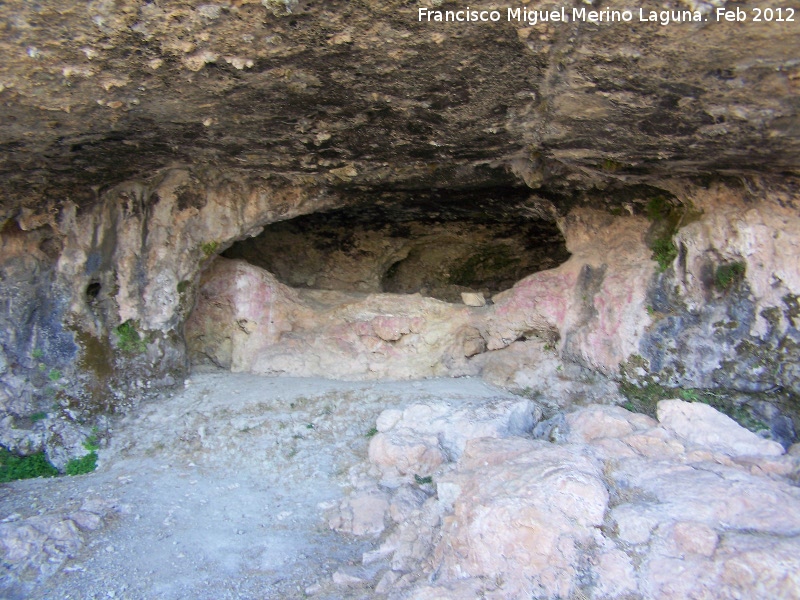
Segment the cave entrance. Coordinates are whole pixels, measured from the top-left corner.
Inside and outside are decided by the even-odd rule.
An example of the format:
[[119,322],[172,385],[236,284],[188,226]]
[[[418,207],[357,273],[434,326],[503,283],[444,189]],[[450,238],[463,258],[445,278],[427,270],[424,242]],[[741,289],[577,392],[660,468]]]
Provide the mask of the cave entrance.
[[527,275],[557,266],[569,258],[564,239],[553,218],[540,208],[542,202],[531,198],[528,188],[501,188],[466,191],[392,192],[372,194],[344,208],[299,217],[267,226],[260,235],[237,243],[223,253],[223,257],[242,259],[271,273],[281,282],[291,287],[369,293],[419,294],[449,302],[461,302],[461,292],[481,292],[486,298],[508,288]]

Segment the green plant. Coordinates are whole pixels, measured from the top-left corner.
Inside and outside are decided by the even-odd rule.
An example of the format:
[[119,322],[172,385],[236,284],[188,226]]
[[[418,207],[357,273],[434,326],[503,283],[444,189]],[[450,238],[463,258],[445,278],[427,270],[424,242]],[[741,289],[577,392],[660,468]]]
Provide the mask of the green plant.
[[208,258],[215,254],[217,249],[219,248],[219,243],[216,241],[212,241],[210,242],[202,243],[200,247],[203,253],[205,258]]
[[142,338],[137,330],[136,322],[132,320],[128,320],[113,330],[117,338],[117,346],[119,350],[127,354],[139,354],[146,351],[146,341]]
[[41,412],[37,412],[30,415],[29,418],[33,423],[46,419],[48,415],[46,412],[42,411]]
[[61,371],[57,369],[51,369],[48,374],[48,379],[52,382],[56,382],[61,379],[62,375]]
[[366,432],[365,437],[370,438],[374,437],[378,432],[378,430],[376,427],[372,427]]
[[434,481],[431,476],[428,476],[422,477],[416,474],[415,473],[414,478],[415,482],[419,485],[430,484]]
[[92,472],[96,469],[98,456],[96,452],[93,451],[88,454],[80,458],[71,459],[67,464],[65,468],[65,473],[70,476],[86,474]]
[[47,459],[44,453],[42,452],[26,456],[20,456],[10,452],[7,448],[0,446],[0,482],[8,482],[21,479],[25,479],[41,477],[52,477],[58,475],[58,471]]
[[761,421],[753,417],[749,410],[745,407],[734,403],[724,392],[713,392],[709,390],[692,388],[668,388],[650,381],[640,387],[627,381],[622,381],[619,386],[620,392],[628,399],[621,405],[629,411],[643,413],[655,418],[658,401],[667,399],[678,398],[688,402],[700,402],[711,406],[731,418],[745,428],[755,432],[770,428]]
[[37,348],[33,350],[31,355],[33,359],[39,360],[43,358],[44,356],[44,351],[38,348]]
[[652,252],[651,258],[658,263],[660,272],[664,272],[673,262],[677,256],[678,252],[676,247],[672,239],[672,233],[667,237],[661,237],[656,239],[651,243],[650,248]]
[[714,282],[716,287],[721,290],[727,290],[735,283],[741,281],[744,277],[746,270],[746,265],[742,262],[734,262],[734,263],[719,265],[715,271]]
[[96,429],[93,429],[93,434],[86,438],[86,439],[83,443],[84,448],[90,451],[95,451],[99,449],[99,443],[96,434]]
[[656,312],[654,308],[651,306],[647,306],[646,309],[648,315],[652,317],[653,316],[654,316]]
[[65,473],[71,476],[85,474],[96,470],[98,456],[97,452],[99,445],[96,433],[92,433],[83,443],[83,447],[90,452],[83,457],[71,459],[67,464],[65,468]]
[[183,294],[184,293],[189,289],[190,283],[188,280],[182,280],[177,284],[176,288],[179,294]]
[[682,227],[700,218],[702,213],[694,208],[691,204],[675,205],[667,197],[659,195],[650,199],[647,203],[644,210],[646,216],[652,223],[649,234],[649,246],[652,252],[651,258],[658,263],[660,272],[666,271],[678,255],[678,250],[673,240],[675,233]]

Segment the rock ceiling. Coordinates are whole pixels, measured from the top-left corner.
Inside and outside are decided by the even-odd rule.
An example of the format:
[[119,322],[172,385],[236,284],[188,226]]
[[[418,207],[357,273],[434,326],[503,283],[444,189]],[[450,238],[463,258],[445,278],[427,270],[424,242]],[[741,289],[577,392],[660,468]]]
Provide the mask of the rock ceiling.
[[[149,176],[167,166],[190,165],[233,171],[251,180],[266,178],[355,189],[477,188],[521,183],[550,192],[654,181],[670,177],[746,173],[797,174],[800,164],[800,22],[718,22],[710,5],[695,3],[707,20],[700,23],[541,23],[532,27],[503,17],[499,23],[430,23],[417,21],[418,8],[433,4],[390,0],[379,1],[241,0],[207,2],[172,0],[94,0],[87,2],[9,0],[0,5],[0,145],[3,215],[11,217],[20,206],[69,199],[81,205],[92,201],[98,192],[126,179]],[[611,0],[604,8],[637,8]],[[508,7],[475,1],[473,8]],[[768,1],[757,6],[790,6]],[[558,8],[546,2],[535,8]]]

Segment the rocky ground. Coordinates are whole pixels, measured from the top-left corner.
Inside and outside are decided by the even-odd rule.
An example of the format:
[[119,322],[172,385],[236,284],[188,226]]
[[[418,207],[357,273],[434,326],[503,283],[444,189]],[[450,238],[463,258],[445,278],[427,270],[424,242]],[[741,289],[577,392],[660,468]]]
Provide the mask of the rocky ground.
[[[337,568],[360,562],[362,553],[372,548],[374,540],[341,535],[330,530],[324,513],[340,502],[349,487],[348,469],[366,458],[370,430],[383,409],[436,398],[459,402],[483,401],[505,394],[474,379],[392,383],[343,383],[317,379],[276,379],[226,373],[196,373],[181,394],[149,406],[108,433],[109,444],[101,449],[98,471],[79,477],[20,481],[0,487],[0,550],[3,556],[2,598],[303,598],[307,587],[319,583],[328,587]],[[336,587],[318,597],[342,598],[342,591]]]
[[79,477],[20,481],[0,487],[0,551],[3,557],[2,596],[9,598],[417,598],[800,598],[800,455],[743,429],[705,404],[668,400],[659,405],[659,421],[612,406],[593,404],[554,414],[531,399],[513,395],[473,378],[348,383],[316,379],[272,378],[210,371],[194,373],[182,392],[146,406],[102,434],[99,470]]

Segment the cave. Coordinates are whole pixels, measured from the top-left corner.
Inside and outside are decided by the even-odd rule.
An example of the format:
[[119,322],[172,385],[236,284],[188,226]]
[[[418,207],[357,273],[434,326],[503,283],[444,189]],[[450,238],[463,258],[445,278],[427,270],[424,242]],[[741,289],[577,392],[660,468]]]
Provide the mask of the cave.
[[448,302],[462,302],[461,293],[479,293],[488,299],[530,274],[557,267],[570,257],[554,215],[541,215],[534,211],[528,188],[488,188],[465,192],[445,190],[432,193],[377,192],[368,202],[358,201],[343,208],[301,216],[267,225],[259,235],[235,243],[220,255],[226,258],[242,259],[275,275],[280,282],[292,287],[370,293],[420,294]]
[[129,597],[133,598],[506,599],[796,598],[800,583],[800,107],[800,50],[796,2],[675,0],[656,13],[646,0],[608,0],[597,10],[523,2],[530,10],[477,0],[465,12],[442,0],[161,0],[3,1],[0,12],[0,326],[0,597]]

